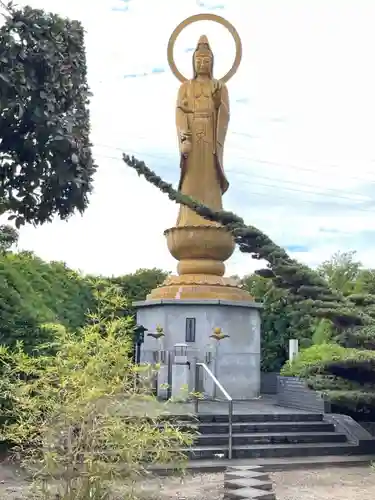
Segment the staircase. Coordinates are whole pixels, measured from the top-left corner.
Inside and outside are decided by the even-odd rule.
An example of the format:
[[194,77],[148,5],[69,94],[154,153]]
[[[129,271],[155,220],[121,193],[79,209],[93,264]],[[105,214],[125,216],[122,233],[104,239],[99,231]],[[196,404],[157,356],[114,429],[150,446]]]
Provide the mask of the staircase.
[[[332,423],[324,421],[322,414],[304,413],[271,413],[267,414],[234,414],[232,429],[232,459],[291,457],[300,457],[330,455],[348,455],[359,454],[358,445],[349,442],[346,434],[337,431]],[[199,434],[192,448],[184,450],[191,460],[208,460],[227,459],[229,447],[229,428],[228,415],[200,414],[198,418],[198,430]],[[188,428],[190,424],[186,421],[183,427]]]
[[[181,430],[197,430],[196,440],[191,447],[183,450],[188,458],[187,470],[191,472],[214,472],[225,471],[228,467],[243,466],[247,467],[260,466],[266,471],[337,466],[351,466],[368,465],[375,460],[375,439],[357,423],[349,417],[342,415],[326,415],[283,408],[254,401],[251,411],[251,402],[245,406],[249,411],[240,413],[235,410],[232,416],[232,459],[229,459],[229,420],[228,413],[214,411],[215,403],[204,404],[205,413],[194,415],[188,411],[183,415],[170,415]],[[153,472],[164,475],[175,472],[173,466],[151,466]]]
[[[182,430],[197,430],[197,436],[191,448],[182,450],[189,459],[188,469],[201,472],[219,471],[231,466],[262,466],[264,470],[281,470],[289,468],[368,464],[375,459],[375,439],[349,416],[317,413],[281,407],[273,400],[262,398],[251,401],[235,402],[204,363],[197,363],[211,378],[223,395],[226,401],[196,401],[192,408],[180,406],[179,411],[170,415]],[[151,468],[156,472],[173,472],[173,467],[162,466]]]

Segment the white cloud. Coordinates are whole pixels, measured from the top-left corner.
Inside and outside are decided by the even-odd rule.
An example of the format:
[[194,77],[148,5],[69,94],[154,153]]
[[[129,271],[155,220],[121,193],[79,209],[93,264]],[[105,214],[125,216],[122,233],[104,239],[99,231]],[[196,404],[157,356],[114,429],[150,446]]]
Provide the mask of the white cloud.
[[[94,152],[100,166],[90,207],[83,217],[74,217],[67,223],[57,222],[41,228],[24,228],[21,233],[21,246],[33,250],[44,258],[65,260],[69,265],[91,272],[120,274],[142,267],[155,266],[173,270],[176,265],[168,252],[161,232],[174,223],[178,208],[121,163],[121,151],[134,152],[167,179],[176,182],[179,168],[174,125],[174,108],[178,84],[167,66],[166,47],[172,29],[187,16],[223,5],[217,12],[233,22],[242,37],[243,59],[239,72],[229,84],[232,112],[230,131],[226,147],[225,165],[232,186],[225,198],[226,208],[240,212],[247,222],[256,225],[284,246],[307,246],[309,251],[295,254],[307,263],[315,264],[338,249],[356,249],[367,265],[375,265],[366,231],[374,230],[375,167],[375,71],[373,61],[375,4],[370,0],[351,2],[343,0],[242,0],[210,1],[203,10],[195,0],[129,0],[126,13],[117,9],[126,4],[120,0],[111,0],[88,3],[81,0],[29,0],[28,4],[80,19],[85,25],[90,84],[94,93],[91,109]],[[234,57],[233,43],[222,27],[204,22],[187,29],[178,41],[175,54],[182,71],[188,75],[191,70],[191,54],[184,50],[194,46],[199,35],[205,31],[213,45],[217,75],[223,74]],[[246,256],[236,254],[228,264],[228,272],[243,274],[257,264]],[[155,68],[165,68],[165,72],[134,78],[123,78],[127,75],[149,73]]]

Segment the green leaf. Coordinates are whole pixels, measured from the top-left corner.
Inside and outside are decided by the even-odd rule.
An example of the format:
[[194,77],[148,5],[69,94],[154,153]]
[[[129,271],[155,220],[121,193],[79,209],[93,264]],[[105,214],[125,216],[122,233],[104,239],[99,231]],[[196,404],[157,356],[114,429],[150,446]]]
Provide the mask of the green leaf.
[[26,224],[25,223],[25,218],[21,216],[17,216],[15,220],[15,224],[18,230],[22,225]]

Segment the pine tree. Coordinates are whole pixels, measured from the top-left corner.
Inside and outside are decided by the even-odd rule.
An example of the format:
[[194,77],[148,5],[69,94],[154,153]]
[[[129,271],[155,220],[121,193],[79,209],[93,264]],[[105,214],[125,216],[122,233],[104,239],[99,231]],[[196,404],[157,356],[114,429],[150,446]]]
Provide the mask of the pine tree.
[[332,289],[324,278],[308,267],[289,257],[286,251],[274,243],[269,237],[253,226],[246,225],[243,219],[231,212],[223,211],[216,212],[175,190],[171,184],[167,183],[141,161],[124,154],[123,159],[126,164],[163,192],[173,201],[187,206],[206,219],[218,222],[227,228],[232,234],[241,252],[250,254],[252,258],[269,262],[267,268],[257,272],[259,275],[272,279],[276,287],[287,290],[289,303],[294,309],[293,322],[303,322],[305,317],[329,320],[333,326],[337,342],[343,346],[341,359],[326,361],[310,365],[304,374],[310,386],[325,393],[331,401],[346,408],[366,411],[370,407],[375,407],[375,353],[371,350],[375,344],[375,329],[372,311],[368,311],[362,306],[359,297],[347,297],[339,291]]

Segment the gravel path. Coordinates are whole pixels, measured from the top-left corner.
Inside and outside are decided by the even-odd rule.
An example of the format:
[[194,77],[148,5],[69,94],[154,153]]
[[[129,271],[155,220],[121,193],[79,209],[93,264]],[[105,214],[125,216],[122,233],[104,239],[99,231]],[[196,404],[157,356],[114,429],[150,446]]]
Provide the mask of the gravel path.
[[[375,500],[375,470],[368,467],[349,468],[331,468],[323,469],[279,472],[270,474],[276,494],[277,500]],[[223,474],[205,474],[185,478],[181,483],[181,479],[169,478],[161,481],[159,497],[164,500],[218,500],[223,498]],[[153,481],[147,485],[145,493],[159,489]]]
[[[274,473],[270,474],[278,500],[375,500],[375,469],[362,467],[351,468],[332,468],[313,470],[291,471]],[[164,478],[142,481],[142,497],[146,500],[156,499],[165,500],[218,500],[223,498],[223,474],[201,474],[203,475],[188,476],[182,480],[178,478]],[[0,471],[0,499],[15,500],[22,499],[22,484],[4,470]]]
[[330,468],[318,470],[291,471],[280,473],[281,472],[271,474],[271,478],[274,484],[277,500],[375,500],[375,470],[370,467],[349,467],[347,468]]

